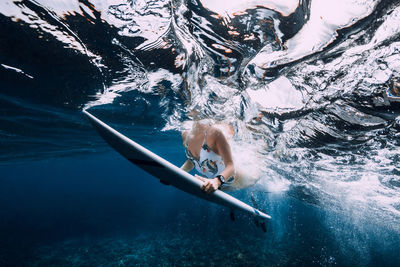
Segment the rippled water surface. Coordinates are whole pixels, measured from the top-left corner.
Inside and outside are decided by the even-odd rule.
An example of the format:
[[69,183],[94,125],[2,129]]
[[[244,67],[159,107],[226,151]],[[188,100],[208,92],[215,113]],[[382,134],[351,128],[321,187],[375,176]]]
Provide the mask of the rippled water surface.
[[[228,0],[161,0],[157,1],[127,0],[90,1],[44,0],[5,0],[0,3],[0,168],[11,178],[10,170],[25,163],[63,157],[73,161],[82,156],[91,157],[109,150],[83,117],[81,111],[87,109],[98,117],[177,164],[182,161],[179,132],[188,120],[207,118],[238,123],[242,138],[240,158],[248,158],[250,151],[256,153],[254,162],[263,169],[262,178],[254,189],[260,202],[271,200],[271,194],[285,196],[281,202],[275,199],[275,224],[283,224],[286,204],[298,208],[317,220],[330,236],[325,241],[331,244],[334,240],[343,245],[325,247],[324,260],[312,263],[318,265],[344,264],[346,256],[329,256],[344,250],[355,252],[353,261],[370,252],[364,247],[381,247],[382,251],[365,258],[360,264],[368,265],[386,261],[387,265],[399,263],[398,255],[390,253],[400,248],[400,241],[392,237],[400,234],[400,47],[400,2],[388,0],[284,0]],[[283,261],[274,251],[263,255],[275,256],[273,265],[311,264],[311,257]],[[277,238],[277,231],[297,232],[293,225],[304,220],[298,219],[271,234],[278,243],[290,240]],[[250,264],[251,253],[240,252],[238,263]],[[256,236],[248,239],[265,248],[274,243],[264,243]],[[146,257],[134,260],[132,255],[126,262],[141,264]],[[183,229],[179,236],[189,244],[189,236]],[[186,264],[191,260],[186,253],[179,263]],[[161,252],[163,259],[179,250]],[[301,239],[295,239],[294,250],[301,248]],[[154,239],[155,230],[140,238]],[[128,255],[129,244],[138,244],[131,240],[125,243]],[[226,238],[233,242],[233,233],[228,232]],[[205,239],[198,241],[200,247],[209,242]],[[248,198],[248,192],[240,192],[242,199]],[[67,253],[74,254],[73,241]],[[241,241],[237,241],[234,251],[239,250]],[[104,239],[100,251],[107,250]],[[11,202],[4,196],[6,207]],[[218,258],[208,263],[218,264]],[[63,246],[59,243],[57,256]],[[155,144],[164,141],[159,149]],[[147,252],[154,251],[150,244]],[[346,226],[348,231],[337,229]],[[314,241],[307,240],[311,247]]]

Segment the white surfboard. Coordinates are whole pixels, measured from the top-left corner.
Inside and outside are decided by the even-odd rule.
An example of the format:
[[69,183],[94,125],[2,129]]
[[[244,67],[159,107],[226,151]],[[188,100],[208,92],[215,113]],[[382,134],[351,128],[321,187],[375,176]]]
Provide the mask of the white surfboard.
[[217,190],[211,194],[204,193],[200,188],[202,184],[200,180],[140,145],[115,130],[86,111],[83,112],[94,127],[108,144],[131,162],[152,175],[158,178],[162,183],[172,185],[179,189],[188,193],[204,199],[227,207],[233,210],[240,210],[249,213],[257,218],[266,219],[270,219],[270,216],[258,210],[231,196],[220,190]]

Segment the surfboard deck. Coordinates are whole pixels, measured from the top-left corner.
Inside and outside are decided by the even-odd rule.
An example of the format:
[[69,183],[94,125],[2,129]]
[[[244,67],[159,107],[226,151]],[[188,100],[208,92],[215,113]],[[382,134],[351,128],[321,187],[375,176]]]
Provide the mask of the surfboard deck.
[[198,197],[229,208],[232,210],[238,210],[243,211],[257,218],[264,219],[271,219],[270,215],[266,214],[222,191],[218,190],[210,194],[204,193],[200,188],[202,184],[200,180],[147,149],[115,130],[91,114],[84,110],[83,112],[100,135],[111,147],[131,162],[155,177],[165,184],[169,184],[183,191]]

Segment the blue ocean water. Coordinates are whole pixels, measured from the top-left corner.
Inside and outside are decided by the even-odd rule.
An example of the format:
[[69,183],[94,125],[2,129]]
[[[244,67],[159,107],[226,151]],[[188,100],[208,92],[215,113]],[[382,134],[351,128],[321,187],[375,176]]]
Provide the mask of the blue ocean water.
[[[0,266],[319,266],[400,266],[400,156],[400,92],[396,91],[400,82],[399,1],[258,0],[254,1],[165,0],[151,1],[133,0],[93,1],[7,0],[0,4]],[[117,154],[101,139],[82,114],[84,108],[126,135],[178,166],[185,160],[180,134],[190,120],[208,118],[237,123],[242,140],[235,149],[236,156],[244,161],[250,159],[262,170],[262,176],[256,186],[230,193],[248,204],[252,192],[261,209],[272,216],[265,234],[247,215],[238,213],[235,222],[231,222],[228,210],[164,185]]]
[[[256,197],[262,209],[266,210],[274,217],[267,225],[266,234],[255,226],[252,218],[237,213],[235,223],[229,219],[229,210],[216,206],[160,183],[155,179],[131,164],[112,150],[98,155],[69,157],[36,161],[2,166],[1,193],[1,248],[0,258],[3,266],[51,266],[136,265],[154,266],[207,265],[260,266],[279,265],[298,266],[309,265],[322,266],[349,265],[396,266],[400,259],[397,253],[400,239],[397,233],[386,223],[376,225],[366,221],[357,221],[342,214],[308,204],[282,193],[257,193]],[[170,155],[171,160],[177,163],[182,160],[181,152],[168,149],[170,142],[154,142],[160,151]],[[246,193],[235,194],[247,203]]]

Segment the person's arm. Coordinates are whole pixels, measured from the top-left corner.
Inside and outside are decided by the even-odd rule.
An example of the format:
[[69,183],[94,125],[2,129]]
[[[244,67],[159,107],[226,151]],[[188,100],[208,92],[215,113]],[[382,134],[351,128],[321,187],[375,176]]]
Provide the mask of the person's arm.
[[[225,136],[221,130],[214,128],[211,135],[213,141],[212,144],[211,149],[222,157],[225,166],[224,170],[220,173],[226,180],[234,175],[235,169],[232,157],[231,149],[229,144]],[[210,179],[206,180],[202,186],[203,190],[208,193],[211,193],[218,189],[221,185],[221,181],[216,177],[214,179]]]
[[[187,172],[190,172],[194,167],[193,161],[192,163],[189,159],[187,159],[184,164],[180,167],[181,169]],[[188,132],[189,131],[183,131],[182,134],[182,139],[183,145],[185,148],[185,142]]]
[[184,164],[181,167],[181,169],[187,172],[190,172],[194,167],[194,163],[193,165],[192,161],[188,160],[186,160]]
[[224,134],[219,130],[217,130],[215,134],[215,147],[216,149],[214,151],[221,156],[224,162],[225,168],[220,174],[221,175],[226,179],[234,175],[235,169],[232,157],[231,148]]

